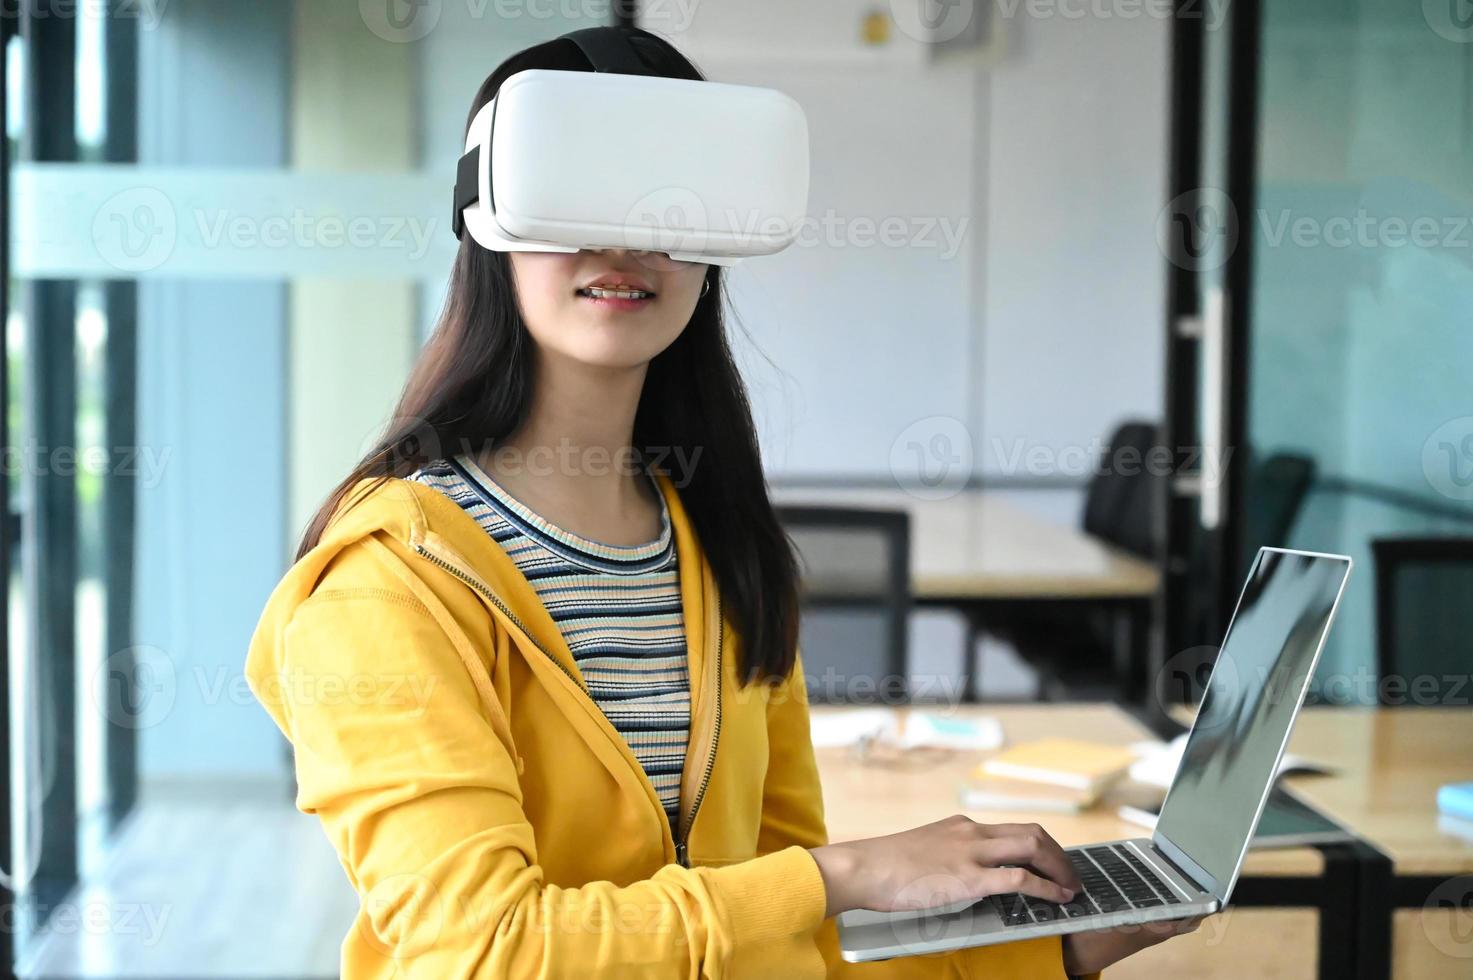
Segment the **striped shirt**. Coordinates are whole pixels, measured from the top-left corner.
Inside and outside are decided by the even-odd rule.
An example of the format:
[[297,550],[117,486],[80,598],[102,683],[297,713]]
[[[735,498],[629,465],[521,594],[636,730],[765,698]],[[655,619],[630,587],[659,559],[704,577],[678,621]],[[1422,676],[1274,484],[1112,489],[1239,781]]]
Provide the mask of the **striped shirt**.
[[680,780],[688,740],[690,705],[685,639],[676,553],[669,514],[661,494],[661,532],[654,541],[632,546],[616,546],[590,540],[549,523],[507,493],[466,454],[427,463],[409,477],[439,490],[460,506],[505,550],[532,586],[565,638],[592,698],[628,744],[653,785],[675,833],[678,828]]

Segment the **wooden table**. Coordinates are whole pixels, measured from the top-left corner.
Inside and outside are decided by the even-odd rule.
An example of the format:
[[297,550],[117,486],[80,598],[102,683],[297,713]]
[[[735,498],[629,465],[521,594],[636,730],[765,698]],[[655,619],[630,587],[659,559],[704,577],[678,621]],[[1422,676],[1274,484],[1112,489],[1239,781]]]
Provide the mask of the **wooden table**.
[[[1107,972],[1111,980],[1175,978],[1262,978],[1346,977],[1354,975],[1350,933],[1353,929],[1358,862],[1345,846],[1249,851],[1231,909],[1206,921],[1198,931],[1142,953]],[[899,768],[860,761],[849,749],[819,748],[817,753],[830,839],[843,840],[882,835],[914,827],[959,812],[958,786],[985,753],[930,753],[930,761]],[[1001,721],[1009,744],[1047,736],[1073,737],[1120,745],[1153,737],[1132,715],[1110,704],[974,705],[955,708],[958,715],[985,714]],[[1111,808],[1101,806],[1080,815],[976,811],[966,811],[972,818],[989,823],[1028,821],[1041,823],[1064,846],[1150,835],[1141,826],[1120,819]],[[814,705],[813,715],[845,709]]]
[[[910,516],[912,596],[918,603],[956,608],[966,616],[970,629],[969,648],[974,650],[977,632],[1008,617],[1020,604],[1080,602],[1108,608],[1115,615],[1115,672],[1124,696],[1138,697],[1154,665],[1145,664],[1145,624],[1161,579],[1157,567],[1072,527],[1040,519],[996,491],[969,489],[939,500],[926,500],[896,488],[778,486],[772,492],[775,503],[904,511]],[[977,701],[976,670],[968,670],[968,700]]]
[[965,490],[941,500],[925,500],[897,489],[849,487],[804,487],[774,486],[772,496],[778,504],[828,505],[905,511],[911,516],[911,575],[913,595],[919,599],[955,602],[968,600],[1148,598],[1155,594],[1161,577],[1155,566],[1073,528],[1036,517],[997,491]]
[[1291,751],[1335,766],[1340,773],[1332,778],[1301,776],[1288,780],[1297,795],[1354,831],[1378,851],[1380,858],[1367,866],[1361,888],[1367,900],[1358,929],[1367,976],[1426,977],[1473,977],[1473,839],[1452,832],[1436,811],[1436,791],[1442,784],[1473,780],[1473,710],[1463,707],[1338,708],[1313,706],[1302,713],[1291,741]]

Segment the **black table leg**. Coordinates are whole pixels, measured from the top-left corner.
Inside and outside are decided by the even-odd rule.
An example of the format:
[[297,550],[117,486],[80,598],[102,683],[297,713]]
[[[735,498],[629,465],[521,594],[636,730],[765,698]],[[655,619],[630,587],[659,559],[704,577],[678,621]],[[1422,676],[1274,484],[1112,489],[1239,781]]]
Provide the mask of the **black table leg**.
[[1357,853],[1360,880],[1358,884],[1356,932],[1359,969],[1357,976],[1365,980],[1387,980],[1391,975],[1391,954],[1393,905],[1393,869],[1390,859],[1368,843],[1359,842],[1352,846]]

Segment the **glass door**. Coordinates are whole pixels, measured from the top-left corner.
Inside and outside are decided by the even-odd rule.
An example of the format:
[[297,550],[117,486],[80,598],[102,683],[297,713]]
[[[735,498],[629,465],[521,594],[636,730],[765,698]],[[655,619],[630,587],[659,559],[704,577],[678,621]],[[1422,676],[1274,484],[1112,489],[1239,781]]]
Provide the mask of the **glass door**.
[[1166,657],[1217,641],[1252,553],[1263,544],[1348,553],[1358,564],[1315,683],[1316,697],[1332,702],[1377,702],[1374,541],[1382,538],[1473,536],[1473,403],[1466,375],[1473,355],[1473,31],[1465,0],[1405,4],[1381,0],[1238,0],[1220,37],[1200,30],[1197,111],[1179,113],[1198,145],[1178,161],[1177,177],[1195,189],[1186,226],[1192,246],[1172,254],[1179,284],[1172,301],[1176,394],[1171,407],[1179,444],[1193,445],[1207,465],[1218,450],[1226,460],[1221,481],[1179,479],[1169,512],[1169,550],[1177,575],[1168,587]]
[[[306,519],[379,431],[442,302],[455,246],[445,207],[472,97],[488,73],[510,53],[576,28],[632,17],[628,4],[555,5],[201,0],[179,3],[21,1],[5,5],[7,90],[6,259],[6,546],[10,577],[3,705],[6,804],[0,817],[0,889],[0,976],[332,976],[359,902],[315,820],[295,811],[288,746],[244,683],[242,662],[265,600],[288,566]],[[309,896],[290,915],[261,895]]]

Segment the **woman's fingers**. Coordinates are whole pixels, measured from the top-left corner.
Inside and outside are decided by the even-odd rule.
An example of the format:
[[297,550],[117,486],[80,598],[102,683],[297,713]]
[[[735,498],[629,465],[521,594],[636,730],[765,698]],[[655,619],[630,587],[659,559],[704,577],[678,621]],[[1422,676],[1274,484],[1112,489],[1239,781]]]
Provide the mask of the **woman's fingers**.
[[985,868],[979,872],[979,882],[985,895],[1001,894],[1017,892],[1049,902],[1061,904],[1073,899],[1074,892],[1023,867],[1015,867]]
[[1082,886],[1071,860],[1061,846],[1037,824],[981,825],[989,838],[978,851],[995,859],[981,858],[984,864],[1025,863],[1042,875],[1072,891],[1078,891]]

